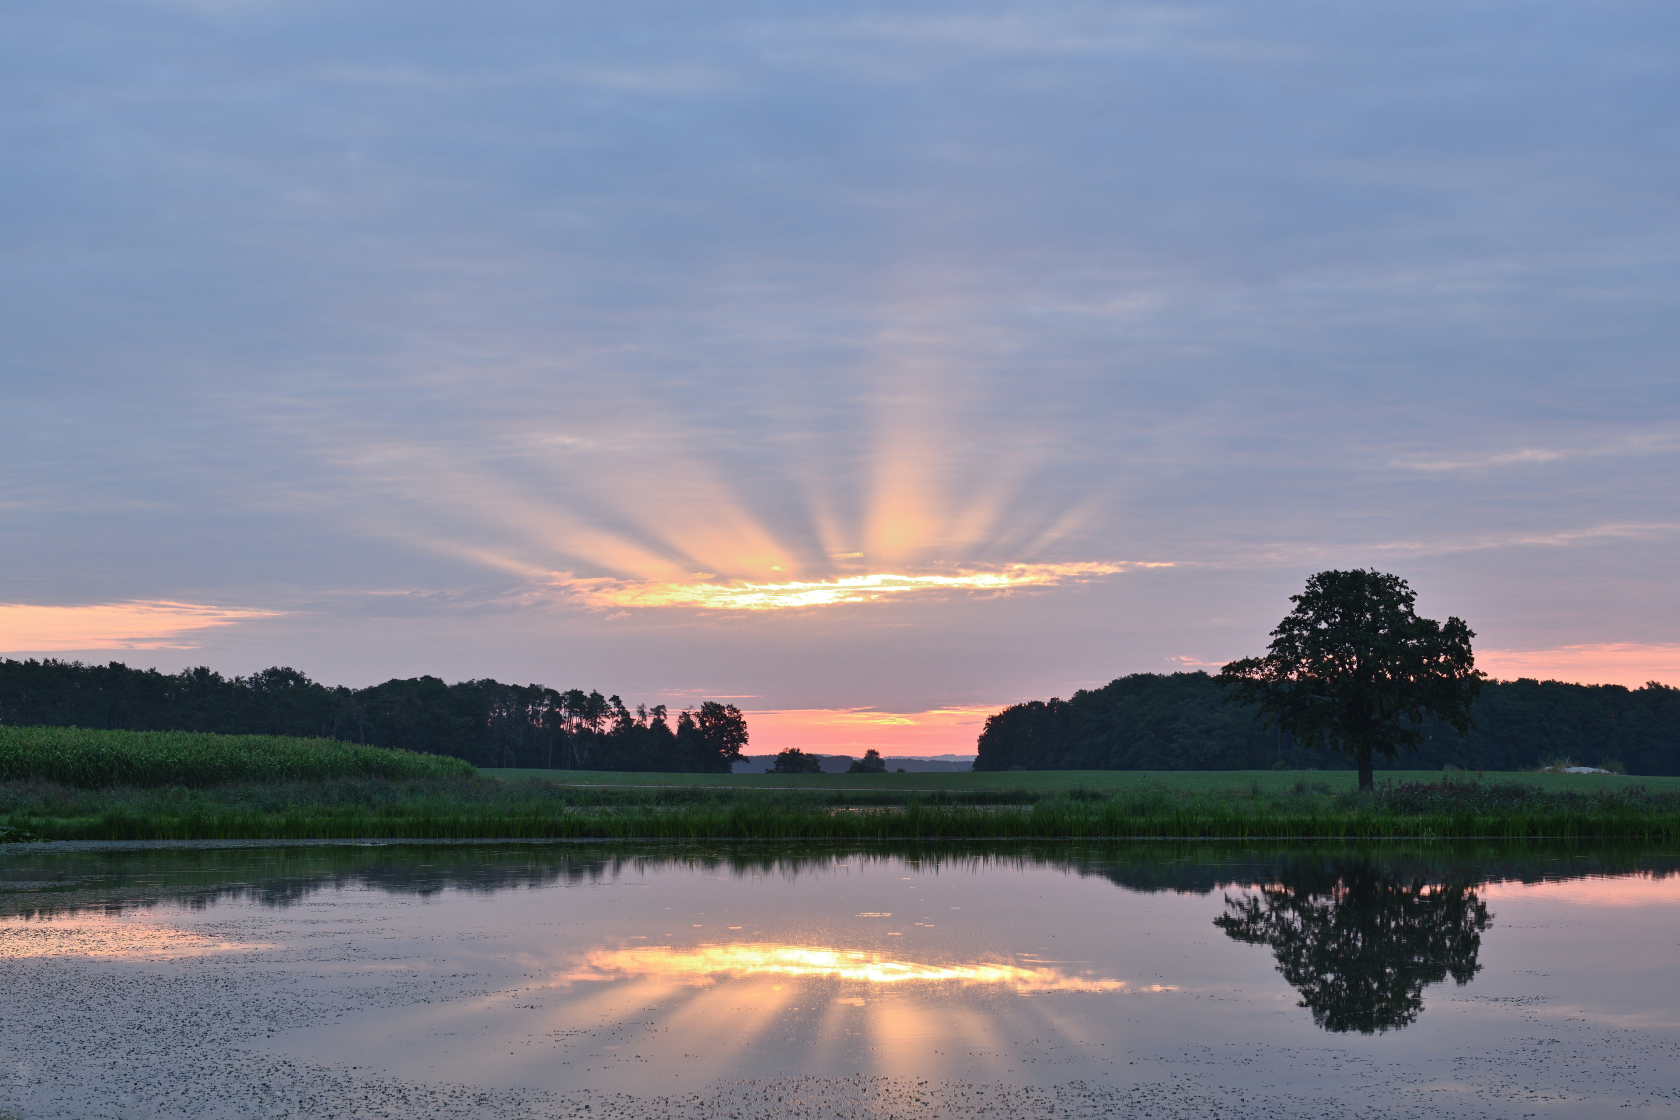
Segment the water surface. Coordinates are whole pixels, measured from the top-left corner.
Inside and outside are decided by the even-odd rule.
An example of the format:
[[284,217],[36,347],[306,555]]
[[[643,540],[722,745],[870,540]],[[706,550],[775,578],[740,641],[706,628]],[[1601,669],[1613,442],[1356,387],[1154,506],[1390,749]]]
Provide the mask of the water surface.
[[25,1116],[360,1116],[1049,1115],[1680,1116],[1680,857],[1652,851],[1422,847],[1274,848],[1168,845],[883,849],[562,845],[351,845],[8,850],[0,859],[0,962],[10,1010],[0,1033],[0,1108]]

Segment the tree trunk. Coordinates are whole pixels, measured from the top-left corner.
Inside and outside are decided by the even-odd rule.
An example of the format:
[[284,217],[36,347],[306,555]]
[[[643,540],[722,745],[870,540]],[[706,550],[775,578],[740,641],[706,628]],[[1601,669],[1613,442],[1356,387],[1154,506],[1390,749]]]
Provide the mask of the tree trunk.
[[1357,748],[1356,755],[1358,767],[1358,787],[1360,791],[1369,792],[1374,790],[1372,751],[1369,745],[1363,744]]

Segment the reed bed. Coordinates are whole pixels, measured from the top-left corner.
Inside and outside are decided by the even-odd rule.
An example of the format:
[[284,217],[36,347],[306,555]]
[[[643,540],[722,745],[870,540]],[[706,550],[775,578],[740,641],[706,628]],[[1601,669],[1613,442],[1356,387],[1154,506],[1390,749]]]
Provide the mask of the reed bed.
[[347,743],[339,740],[247,735],[221,735],[186,732],[141,732],[75,728],[0,726],[0,781],[45,780],[73,787],[211,786],[232,782],[319,780],[343,777],[399,779],[472,776],[477,771],[464,761],[443,756]]
[[1680,791],[1639,787],[1561,792],[1518,782],[1449,781],[1386,786],[1371,794],[1338,791],[1321,781],[1298,780],[1292,786],[1186,790],[1167,783],[1114,790],[1086,787],[920,791],[901,789],[759,789],[746,786],[608,787],[485,778],[455,759],[322,740],[0,727],[0,844],[33,840],[342,839],[600,839],[743,840],[1206,839],[1369,840],[1382,839],[1614,839],[1647,842],[1680,840]]
[[98,796],[82,790],[45,798],[10,789],[0,805],[0,826],[47,840],[328,839],[532,839],[809,840],[1138,839],[1142,838],[1334,840],[1423,839],[1610,839],[1652,842],[1680,839],[1680,807],[1672,796],[1600,798],[1513,796],[1503,792],[1388,792],[1374,796],[1307,796],[1290,802],[1238,796],[1194,799],[1153,795],[1095,800],[1055,797],[1018,805],[934,804],[918,798],[861,812],[838,811],[814,798],[726,792],[708,799],[643,796],[581,803],[547,790],[480,789],[468,782],[387,784],[364,782],[337,796],[299,784],[290,797],[265,799],[238,790],[200,791],[197,796]]

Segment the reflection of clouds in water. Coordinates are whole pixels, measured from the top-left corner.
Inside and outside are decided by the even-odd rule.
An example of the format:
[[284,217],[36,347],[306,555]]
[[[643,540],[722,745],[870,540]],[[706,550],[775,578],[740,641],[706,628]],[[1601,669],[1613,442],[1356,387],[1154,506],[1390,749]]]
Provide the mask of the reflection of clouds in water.
[[1540,899],[1597,907],[1608,906],[1614,907],[1680,904],[1680,877],[1645,873],[1611,876],[1604,875],[1536,883],[1513,882],[1493,883],[1482,888],[1482,893],[1491,899],[1515,898]]
[[74,921],[10,920],[0,921],[0,961],[35,958],[92,957],[115,960],[164,960],[234,952],[253,952],[275,947],[270,944],[236,942],[171,925],[90,915]]
[[566,982],[658,977],[681,983],[706,984],[722,977],[789,976],[884,984],[914,981],[968,985],[991,984],[1008,986],[1021,993],[1064,991],[1169,990],[1158,987],[1136,988],[1121,980],[1076,977],[1047,965],[1030,962],[1025,966],[996,962],[965,964],[936,964],[894,959],[875,952],[766,943],[738,943],[681,949],[656,947],[598,950],[588,953],[576,967],[555,977]]

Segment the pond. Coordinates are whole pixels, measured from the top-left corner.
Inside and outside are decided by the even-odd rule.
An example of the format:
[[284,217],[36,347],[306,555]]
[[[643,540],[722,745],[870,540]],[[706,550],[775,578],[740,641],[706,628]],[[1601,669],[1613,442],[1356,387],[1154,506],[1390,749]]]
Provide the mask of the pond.
[[0,1115],[23,1117],[721,1117],[1680,1116],[1680,854],[1633,849],[1415,846],[1037,845],[876,848],[489,844],[17,846],[0,851],[0,956],[6,1012],[0,1030]]

